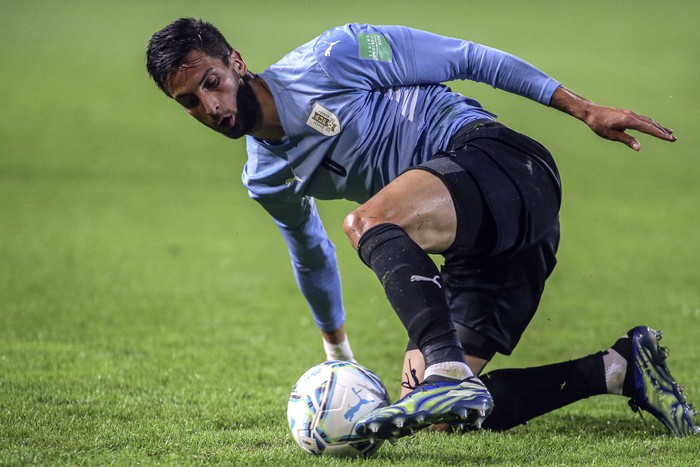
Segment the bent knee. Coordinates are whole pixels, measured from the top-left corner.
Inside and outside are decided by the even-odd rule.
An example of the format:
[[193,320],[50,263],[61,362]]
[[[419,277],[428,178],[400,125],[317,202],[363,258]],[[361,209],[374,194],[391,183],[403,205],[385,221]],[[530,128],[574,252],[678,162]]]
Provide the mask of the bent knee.
[[361,237],[373,227],[382,224],[391,223],[403,228],[400,218],[396,214],[396,210],[392,209],[386,209],[371,202],[360,206],[345,217],[343,225],[345,233],[352,246],[357,250]]
[[370,218],[363,216],[359,209],[356,209],[345,217],[343,224],[343,227],[346,235],[353,248],[357,250],[360,239],[365,232],[373,225]]

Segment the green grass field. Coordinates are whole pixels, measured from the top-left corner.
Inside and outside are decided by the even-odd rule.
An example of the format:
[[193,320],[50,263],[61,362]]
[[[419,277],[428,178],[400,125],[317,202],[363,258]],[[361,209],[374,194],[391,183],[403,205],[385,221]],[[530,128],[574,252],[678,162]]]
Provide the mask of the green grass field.
[[[497,357],[490,368],[536,365],[573,358],[605,348],[636,323],[665,330],[664,343],[671,347],[671,368],[692,399],[700,403],[700,233],[700,167],[698,152],[700,5],[696,1],[484,2],[314,2],[60,1],[0,1],[0,358],[0,465],[160,464],[337,465],[344,461],[310,458],[295,445],[286,426],[286,398],[299,375],[323,358],[321,340],[294,282],[285,247],[271,221],[247,196],[239,180],[245,156],[244,143],[229,141],[197,124],[151,84],[144,68],[145,44],[153,32],[179,16],[197,16],[216,23],[242,53],[252,71],[262,70],[289,50],[330,27],[350,21],[403,24],[484,43],[513,52],[544,69],[578,93],[600,103],[632,108],[674,129],[679,140],[672,145],[641,136],[642,153],[597,138],[584,125],[553,110],[475,83],[455,83],[453,88],[478,99],[506,123],[541,140],[557,156],[565,185],[560,263],[548,286],[540,311],[512,357]],[[379,465],[651,465],[699,465],[700,439],[672,439],[650,415],[645,425],[621,397],[607,396],[582,401],[506,433],[479,432],[460,437],[425,432],[382,448],[369,463]],[[351,340],[358,360],[373,369],[397,397],[405,336],[372,273],[362,265],[343,237],[341,223],[350,203],[321,203],[322,217],[338,248]]]

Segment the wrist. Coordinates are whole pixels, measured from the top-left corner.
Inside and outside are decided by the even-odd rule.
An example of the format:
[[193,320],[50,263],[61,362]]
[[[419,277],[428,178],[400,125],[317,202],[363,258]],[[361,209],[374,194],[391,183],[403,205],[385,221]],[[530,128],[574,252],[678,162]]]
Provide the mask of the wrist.
[[591,107],[595,104],[589,100],[582,97],[574,93],[563,86],[559,86],[555,91],[550,102],[550,106],[568,114],[580,120],[585,121],[589,114]]

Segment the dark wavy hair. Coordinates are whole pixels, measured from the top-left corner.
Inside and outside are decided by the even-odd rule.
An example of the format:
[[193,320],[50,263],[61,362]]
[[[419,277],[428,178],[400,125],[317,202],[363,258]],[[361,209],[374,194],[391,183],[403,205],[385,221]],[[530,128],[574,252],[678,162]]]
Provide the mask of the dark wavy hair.
[[187,56],[190,52],[198,50],[212,57],[221,59],[224,64],[229,65],[229,55],[233,49],[218,29],[211,24],[194,18],[181,18],[171,23],[153,35],[148,44],[146,54],[146,66],[149,74],[158,86],[166,95],[170,96],[165,86],[171,75],[186,63]]

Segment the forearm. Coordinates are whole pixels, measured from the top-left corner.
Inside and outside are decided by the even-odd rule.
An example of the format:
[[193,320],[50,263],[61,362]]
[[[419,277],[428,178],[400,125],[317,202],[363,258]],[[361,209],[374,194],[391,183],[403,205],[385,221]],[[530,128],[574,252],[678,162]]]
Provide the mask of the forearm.
[[293,259],[294,271],[298,286],[305,298],[311,310],[317,327],[323,332],[332,332],[338,329],[344,323],[345,317],[342,299],[341,284],[335,255],[329,252],[326,256],[322,265],[317,265],[313,268],[303,267],[297,259]]
[[486,83],[497,89],[516,94],[546,105],[551,101],[552,93],[561,85],[556,80],[535,66],[520,58],[504,51],[477,44],[470,44],[466,62],[468,66],[466,78],[474,81]]
[[298,258],[293,258],[294,271],[298,286],[310,307],[317,327],[321,332],[327,360],[354,360],[354,356],[345,332],[345,314],[342,299],[341,282],[334,249],[331,243],[327,241],[327,248],[316,249],[316,254],[322,256],[311,260],[312,266],[310,267],[303,265]]
[[335,248],[325,235],[319,236],[323,231],[317,216],[313,215],[310,223],[304,224],[295,229],[288,229],[280,224],[280,229],[288,245],[297,284],[311,310],[316,326],[321,332],[327,360],[354,360],[354,356],[345,332],[345,314],[342,298],[341,282],[335,252]]
[[550,103],[550,107],[554,108],[585,122],[587,116],[590,108],[593,103],[589,100],[582,97],[574,93],[563,86],[561,84],[553,93]]
[[329,239],[316,209],[314,200],[308,196],[300,199],[257,196],[251,191],[251,195],[272,216],[287,246],[297,284],[312,312],[317,327],[323,332],[333,332],[343,324],[345,318],[342,297],[340,279],[334,245]]
[[[311,309],[316,325],[321,331],[328,332],[333,331],[343,324],[345,318],[343,304],[340,278],[335,251],[335,247],[329,239],[316,210],[314,200],[308,199],[305,205],[303,220],[299,222],[294,222],[291,226],[278,220],[276,222],[288,248],[296,280],[299,288]],[[269,210],[276,214],[277,210],[268,205]]]

